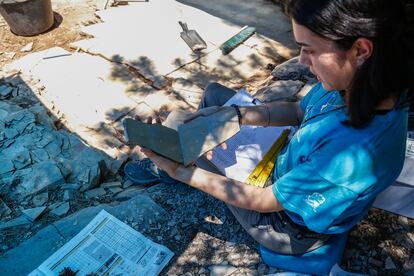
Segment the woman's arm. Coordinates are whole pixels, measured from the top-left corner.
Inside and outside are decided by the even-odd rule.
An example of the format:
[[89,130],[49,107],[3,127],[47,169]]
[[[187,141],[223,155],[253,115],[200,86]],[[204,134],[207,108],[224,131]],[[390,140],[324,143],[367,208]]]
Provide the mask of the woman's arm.
[[[294,126],[299,124],[303,118],[303,113],[299,102],[272,102],[257,106],[238,106],[242,117],[241,123],[246,125],[269,126]],[[234,108],[229,106],[213,106],[201,109],[189,116],[184,122],[188,122],[200,116],[208,116],[225,108]]]
[[300,107],[299,102],[271,102],[265,104],[267,105],[255,106],[239,107],[242,117],[242,124],[249,125],[272,126],[279,126],[298,125],[302,121],[303,117],[303,112]]
[[232,205],[238,207],[265,213],[266,212],[273,212],[283,210],[283,208],[275,196],[270,186],[265,189],[253,186],[212,173],[196,167],[184,167],[170,160],[158,155],[147,149],[142,149],[142,151],[160,168],[164,170],[173,178],[209,194],[224,202]]

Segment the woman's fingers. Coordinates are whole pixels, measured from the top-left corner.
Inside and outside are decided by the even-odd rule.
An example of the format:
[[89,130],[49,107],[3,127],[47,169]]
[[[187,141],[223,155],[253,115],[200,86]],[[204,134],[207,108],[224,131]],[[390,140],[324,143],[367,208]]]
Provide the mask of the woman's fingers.
[[[207,152],[206,151],[205,156],[206,158],[211,161],[213,158],[213,156],[214,154],[212,150],[211,150]],[[227,150],[227,144],[224,142],[220,144],[220,148],[223,150]]]

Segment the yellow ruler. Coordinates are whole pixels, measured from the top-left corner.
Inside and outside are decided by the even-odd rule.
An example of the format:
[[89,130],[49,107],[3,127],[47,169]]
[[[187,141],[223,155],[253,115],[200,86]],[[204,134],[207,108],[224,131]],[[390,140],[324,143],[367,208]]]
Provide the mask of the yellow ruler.
[[269,150],[264,157],[258,164],[256,167],[246,180],[247,184],[263,188],[266,182],[269,177],[274,166],[278,155],[280,151],[286,143],[290,130],[286,128],[282,133]]

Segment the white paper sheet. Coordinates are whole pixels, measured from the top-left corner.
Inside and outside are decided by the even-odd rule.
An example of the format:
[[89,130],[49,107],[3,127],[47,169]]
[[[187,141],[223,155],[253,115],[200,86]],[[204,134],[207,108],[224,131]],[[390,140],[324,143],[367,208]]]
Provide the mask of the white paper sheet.
[[108,213],[103,209],[84,229],[44,262],[35,270],[29,274],[31,276],[40,275],[58,275],[65,267],[69,267],[74,272],[78,271],[76,275],[86,275],[90,273],[96,273],[96,275],[158,275],[174,254],[167,248],[151,241],[138,232]]
[[409,133],[407,140],[406,152],[406,156],[403,169],[397,180],[398,182],[410,185],[414,187],[414,133]]
[[414,219],[414,187],[396,182],[391,186],[378,195],[372,207],[378,208]]
[[[273,127],[247,126],[243,125],[238,133],[234,136],[226,141],[227,149],[223,150],[220,146],[213,150],[213,158],[211,161],[220,171],[228,177],[240,181],[245,182],[247,178],[274,143],[284,130],[287,128],[291,129],[291,127]],[[242,89],[231,98],[225,105],[228,106],[232,104],[236,104],[240,106],[249,106],[260,105],[260,102],[253,102],[254,98]]]

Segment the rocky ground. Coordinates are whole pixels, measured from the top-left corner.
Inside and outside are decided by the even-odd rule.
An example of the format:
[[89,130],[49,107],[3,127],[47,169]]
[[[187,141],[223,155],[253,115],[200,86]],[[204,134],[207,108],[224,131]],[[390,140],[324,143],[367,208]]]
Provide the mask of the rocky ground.
[[[121,167],[117,173],[112,173],[106,156],[86,146],[79,137],[67,130],[54,115],[41,104],[17,74],[1,72],[4,78],[0,82],[0,189],[0,267],[5,264],[1,259],[14,254],[19,255],[26,241],[35,241],[50,225],[57,225],[72,215],[79,217],[91,208],[104,208],[101,206],[123,206],[132,202],[138,197],[148,196],[161,211],[154,218],[129,220],[125,218],[125,222],[154,241],[166,246],[176,254],[161,274],[168,275],[256,275],[270,274],[276,272],[263,263],[257,250],[258,246],[240,226],[223,203],[183,184],[170,185],[163,183],[146,186],[136,186],[124,177]],[[348,271],[376,275],[414,275],[414,221],[373,208],[361,223],[352,230],[341,266]],[[60,4],[54,9],[65,16],[59,27],[36,38],[19,38],[10,33],[6,25],[0,22],[0,35],[4,38],[0,52],[1,66],[28,53],[58,45],[68,49],[68,43],[82,37],[79,28],[81,22],[98,20],[92,15],[98,5],[107,4],[96,1],[74,1],[71,6]],[[265,83],[265,88],[259,90],[258,95],[266,98],[270,95],[277,95],[281,98],[296,99],[294,94],[269,94],[269,91],[289,87],[296,91],[312,78],[305,71],[298,75],[270,66],[263,68],[250,83],[250,90],[254,91]],[[66,241],[62,239],[55,246],[61,245]],[[26,50],[21,49],[29,44]]]

